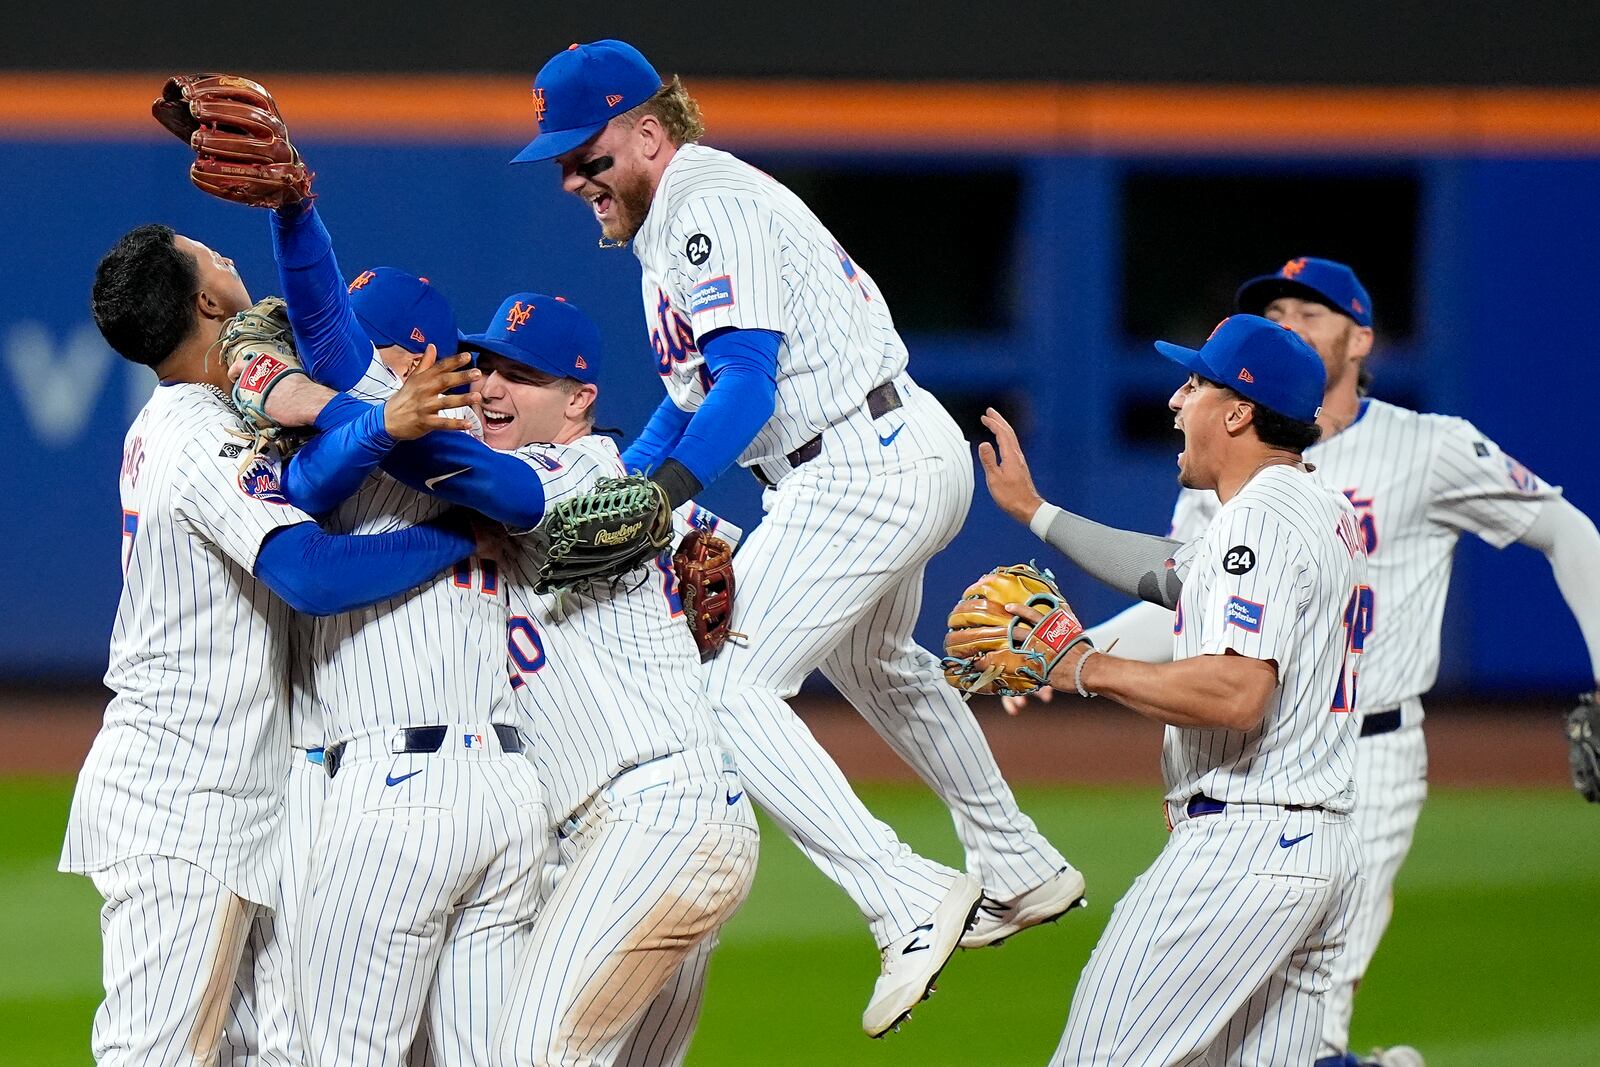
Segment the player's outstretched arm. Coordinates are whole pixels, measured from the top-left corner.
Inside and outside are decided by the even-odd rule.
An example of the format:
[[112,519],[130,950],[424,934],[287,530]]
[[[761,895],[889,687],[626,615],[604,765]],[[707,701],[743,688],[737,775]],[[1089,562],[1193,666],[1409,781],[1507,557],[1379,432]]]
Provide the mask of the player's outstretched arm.
[[256,558],[255,574],[296,611],[313,616],[332,615],[377,603],[398,595],[437,576],[444,569],[473,553],[477,543],[470,521],[460,514],[451,513],[411,528],[375,535],[342,535],[325,533],[312,521],[277,528],[265,537]]
[[372,343],[355,317],[329,235],[313,205],[308,200],[271,213],[271,234],[280,280],[297,344],[308,373],[315,379],[340,391],[353,387],[366,372],[372,360]]
[[777,359],[783,335],[765,329],[729,329],[709,335],[700,345],[712,382],[704,401],[689,420],[677,445],[655,470],[653,478],[666,492],[670,505],[675,508],[690,499],[732,465],[774,413],[776,398]]
[[665,396],[641,432],[621,455],[626,471],[636,471],[649,475],[677,447],[693,414],[678,408],[670,396]]
[[[1167,663],[1145,663],[1103,653],[1086,641],[1069,650],[1051,669],[1048,680],[1054,689],[1108,697],[1157,722],[1180,727],[1205,727],[1247,731],[1261,724],[1279,679],[1274,662],[1228,653],[1198,656]],[[1021,604],[1007,604],[1006,610],[1032,624],[1044,618],[1043,613]]]
[[996,442],[979,444],[979,457],[990,492],[996,504],[1091,575],[1112,588],[1168,609],[1176,608],[1182,589],[1181,581],[1167,563],[1180,544],[1173,540],[1109,527],[1074,514],[1045,501],[1036,489],[1014,428],[994,409],[988,408],[981,422],[995,434]]
[[[1155,604],[1141,601],[1095,626],[1086,629],[1085,634],[1093,646],[1108,653],[1114,650],[1123,658],[1150,663],[1163,663],[1172,661],[1174,612]],[[1031,698],[1045,703],[1053,699],[1054,690],[1047,686],[1030,695],[1002,697],[1002,704],[1007,714],[1016,715],[1025,710]]]
[[1592,673],[1600,691],[1600,533],[1592,521],[1564,497],[1556,496],[1542,501],[1537,518],[1519,541],[1544,553],[1549,561],[1559,590],[1578,623],[1590,657]]

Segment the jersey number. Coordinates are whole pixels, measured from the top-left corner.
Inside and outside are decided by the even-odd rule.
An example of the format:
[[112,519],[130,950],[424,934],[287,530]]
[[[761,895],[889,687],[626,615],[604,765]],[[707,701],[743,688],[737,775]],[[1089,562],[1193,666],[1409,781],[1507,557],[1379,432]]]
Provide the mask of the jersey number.
[[482,594],[488,596],[498,596],[499,590],[498,563],[493,560],[474,556],[458,561],[453,570],[453,584],[459,588],[469,590],[476,588]]
[[1341,658],[1339,676],[1331,711],[1337,713],[1356,711],[1359,665],[1353,657],[1363,654],[1365,641],[1372,631],[1374,616],[1374,596],[1370,587],[1363,585],[1355,588],[1343,614],[1343,624],[1346,631],[1345,654]]
[[125,509],[122,512],[122,535],[124,539],[123,566],[124,573],[126,574],[130,564],[134,540],[138,527],[139,513]]
[[511,616],[508,620],[508,649],[511,685],[514,690],[526,684],[524,675],[536,673],[545,666],[547,659],[540,635],[532,620],[524,616]]

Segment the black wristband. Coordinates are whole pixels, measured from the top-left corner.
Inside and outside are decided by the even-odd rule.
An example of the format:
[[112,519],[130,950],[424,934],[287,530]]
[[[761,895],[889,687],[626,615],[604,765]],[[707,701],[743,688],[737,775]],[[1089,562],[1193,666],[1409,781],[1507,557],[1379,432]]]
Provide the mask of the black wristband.
[[686,466],[676,459],[668,458],[650,475],[652,480],[662,487],[668,497],[669,505],[675,509],[700,491],[702,485]]

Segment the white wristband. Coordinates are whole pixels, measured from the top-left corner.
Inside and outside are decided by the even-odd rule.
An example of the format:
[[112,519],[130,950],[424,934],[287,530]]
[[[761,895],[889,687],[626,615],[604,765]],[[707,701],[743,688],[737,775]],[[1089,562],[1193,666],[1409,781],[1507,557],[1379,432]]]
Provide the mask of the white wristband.
[[1046,501],[1037,508],[1029,523],[1030,530],[1041,540],[1045,539],[1048,531],[1055,518],[1062,512],[1062,508]]
[[1074,671],[1074,686],[1080,697],[1089,698],[1096,698],[1099,694],[1085,690],[1082,680],[1082,673],[1085,662],[1093,655],[1099,654],[1099,650],[1092,647],[1077,661]]

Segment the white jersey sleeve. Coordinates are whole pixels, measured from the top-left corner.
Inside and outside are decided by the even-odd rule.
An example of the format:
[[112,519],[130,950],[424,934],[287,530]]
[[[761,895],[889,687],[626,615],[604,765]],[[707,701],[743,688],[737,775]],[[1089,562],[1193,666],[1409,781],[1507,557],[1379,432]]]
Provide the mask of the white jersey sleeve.
[[689,199],[678,207],[672,219],[668,237],[670,253],[669,276],[676,290],[685,294],[689,323],[696,342],[710,333],[727,328],[760,329],[786,333],[783,301],[782,268],[779,253],[780,235],[774,213],[763,204],[747,197],[706,194]]
[[533,443],[511,452],[537,473],[544,490],[547,509],[567,498],[589,490],[602,477],[623,477],[626,472],[614,442],[609,437],[590,435],[570,444]]
[[1193,623],[1200,626],[1197,654],[1211,655],[1229,652],[1274,663],[1280,675],[1298,632],[1294,624],[1310,600],[1312,584],[1311,557],[1298,530],[1265,509],[1247,506],[1228,509],[1205,535],[1211,549],[1193,562],[1209,573],[1201,576],[1207,594]]
[[1441,525],[1475,534],[1499,549],[1519,539],[1532,525],[1539,513],[1541,500],[1561,494],[1560,488],[1549,486],[1464,419],[1449,418],[1438,436],[1429,469],[1428,519]]
[[253,572],[260,547],[267,534],[282,526],[314,521],[311,517],[290,505],[281,488],[281,461],[273,448],[262,452],[241,468],[239,459],[230,457],[228,445],[243,443],[217,423],[204,424],[184,446],[182,462],[176,466],[172,502],[173,519],[180,528],[217,549],[245,569]]
[[731,547],[737,547],[742,537],[742,529],[729,521],[690,500],[678,507],[673,514],[674,540],[679,541],[695,528],[716,536],[729,543]]

